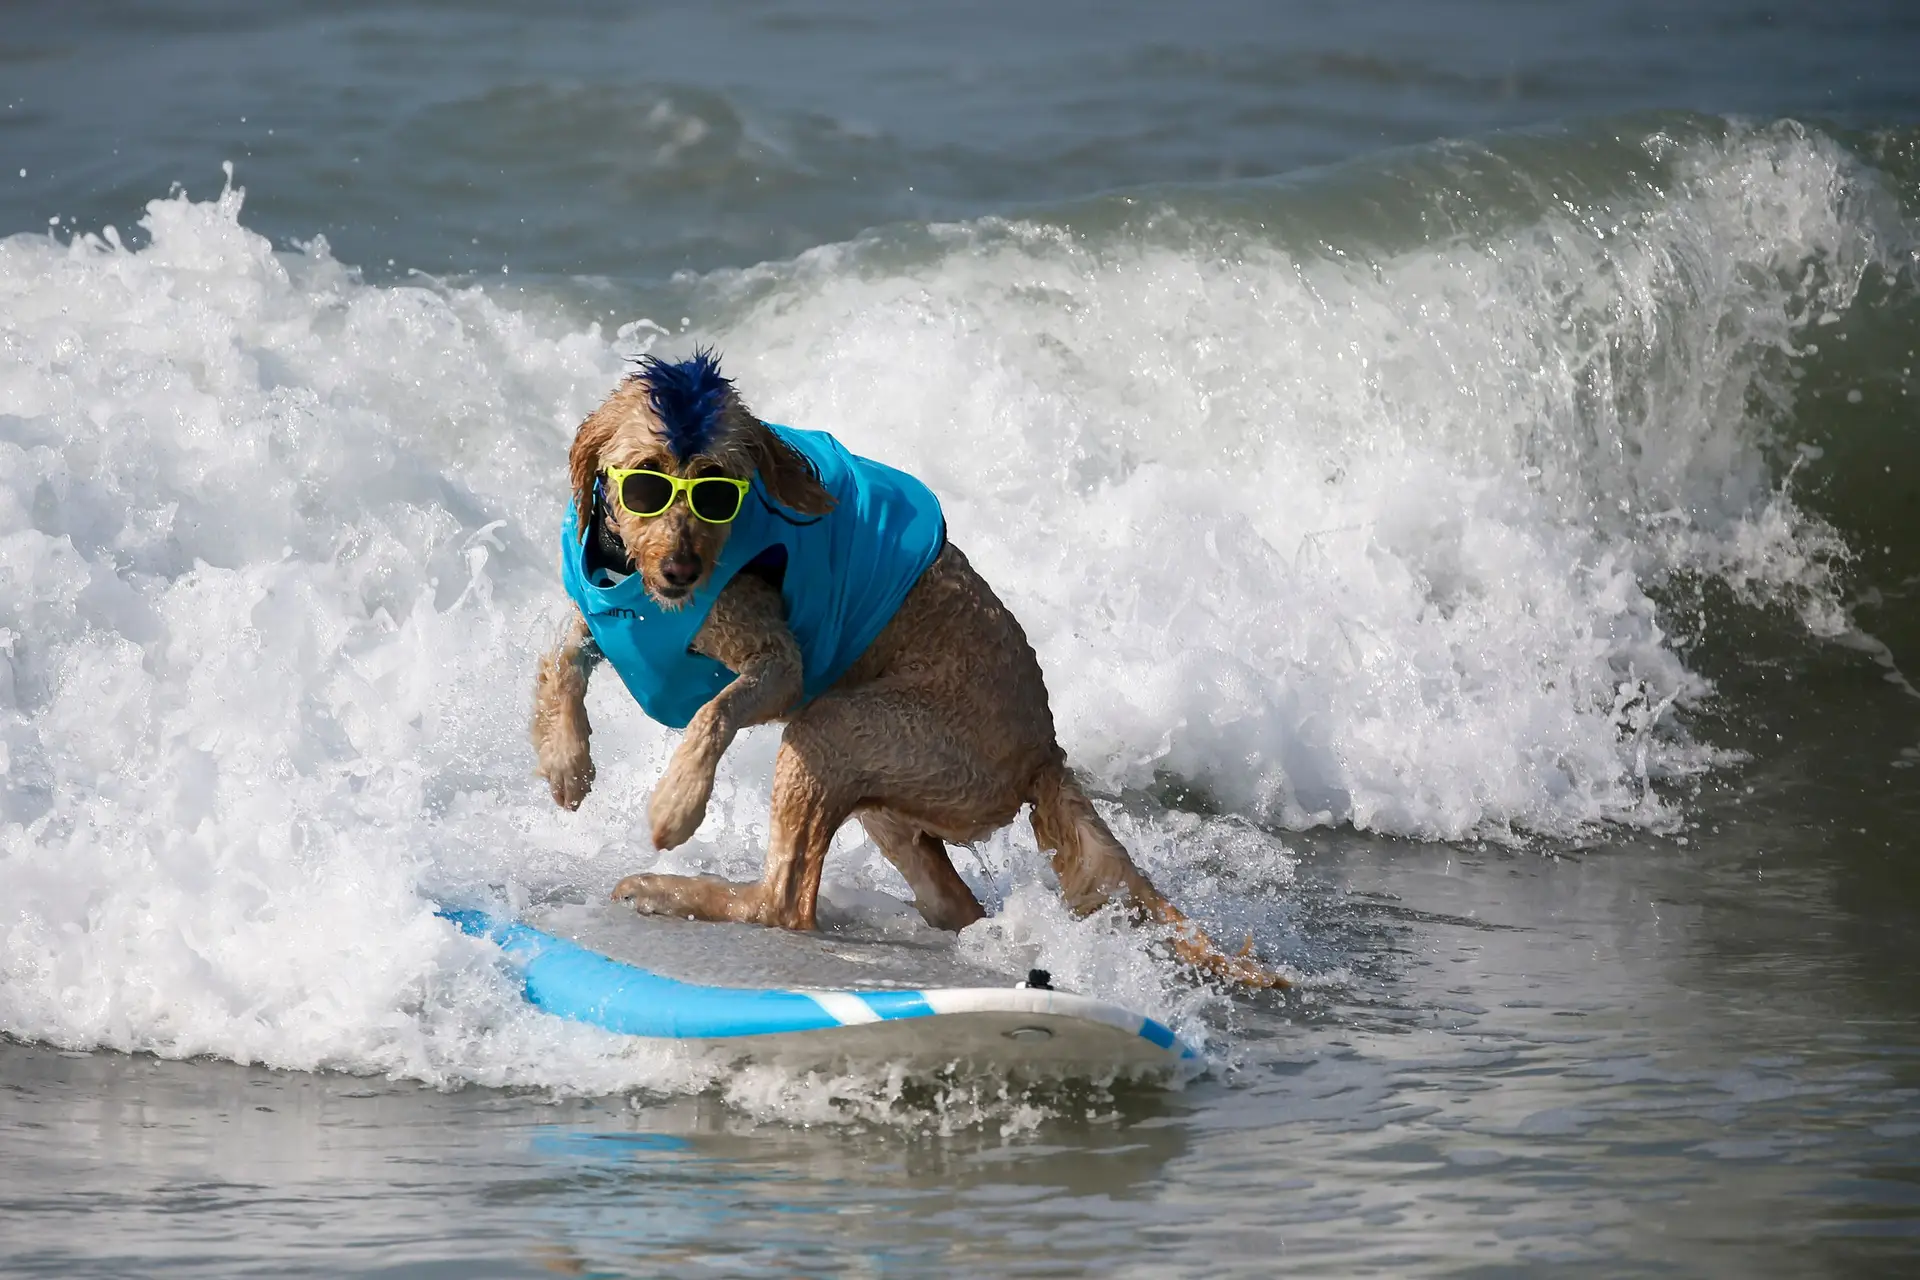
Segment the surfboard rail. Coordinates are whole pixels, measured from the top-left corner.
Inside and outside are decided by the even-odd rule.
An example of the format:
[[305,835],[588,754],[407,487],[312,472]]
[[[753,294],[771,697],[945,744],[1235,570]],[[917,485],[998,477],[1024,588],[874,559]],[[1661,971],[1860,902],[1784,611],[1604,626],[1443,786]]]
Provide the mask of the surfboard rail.
[[[438,913],[469,935],[494,942],[521,971],[527,1001],[546,1012],[625,1035],[774,1049],[779,1058],[773,1039],[799,1037],[793,1043],[819,1049],[835,1042],[885,1056],[885,1039],[874,1035],[844,1034],[855,1027],[880,1032],[885,1024],[916,1022],[922,1030],[953,1031],[961,1022],[974,1022],[1010,1043],[991,1056],[1059,1063],[1070,1057],[1068,1042],[1099,1030],[1106,1066],[1174,1065],[1195,1060],[1198,1052],[1161,1022],[1116,1005],[1074,993],[1025,986],[932,988],[920,990],[829,990],[717,986],[681,981],[602,954],[534,926],[477,909],[441,908]],[[921,1048],[934,1054],[953,1053],[964,1038],[946,1034],[929,1037]]]

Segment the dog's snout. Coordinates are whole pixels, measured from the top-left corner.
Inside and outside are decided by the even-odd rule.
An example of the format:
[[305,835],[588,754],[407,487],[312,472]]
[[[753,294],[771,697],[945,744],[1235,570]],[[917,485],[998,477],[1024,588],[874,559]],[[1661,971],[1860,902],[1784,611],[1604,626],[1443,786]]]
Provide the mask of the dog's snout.
[[701,576],[702,568],[700,558],[684,551],[675,553],[660,563],[660,573],[667,585],[678,588],[687,588]]

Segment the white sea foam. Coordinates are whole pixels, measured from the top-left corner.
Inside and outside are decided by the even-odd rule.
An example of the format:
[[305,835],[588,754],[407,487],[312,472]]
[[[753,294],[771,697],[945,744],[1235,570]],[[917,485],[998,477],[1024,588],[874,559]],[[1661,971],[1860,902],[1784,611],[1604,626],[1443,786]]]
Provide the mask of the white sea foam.
[[[1229,818],[1115,816],[1130,845],[1189,902],[1276,940],[1291,859],[1245,819],[1451,837],[1670,822],[1651,781],[1711,764],[1674,712],[1705,692],[1671,645],[1646,591],[1663,573],[1710,572],[1826,614],[1831,535],[1796,511],[1769,463],[1767,402],[1787,397],[1777,355],[1806,313],[1846,309],[1878,218],[1840,152],[1820,140],[1776,132],[1685,156],[1670,190],[1635,207],[1350,262],[1202,231],[1091,241],[1016,223],[953,228],[910,266],[858,244],[702,284],[703,326],[757,408],[923,474],[944,495],[953,533],[1020,616],[1042,657],[1071,756],[1109,789],[1176,783],[1208,793]],[[489,951],[432,916],[434,897],[592,892],[646,865],[645,794],[673,744],[606,679],[591,694],[600,787],[578,815],[556,811],[530,772],[524,727],[531,662],[562,614],[551,554],[570,430],[617,378],[631,344],[508,291],[365,283],[324,249],[280,255],[241,225],[238,192],[154,202],[139,252],[113,234],[0,240],[0,1032],[57,1043],[565,1089],[708,1088],[709,1068],[527,1012]],[[1022,828],[961,859],[1002,915],[964,943],[1000,963],[1030,959],[1205,1036],[1211,994],[1185,987],[1112,921],[1067,919]],[[728,759],[702,834],[659,867],[756,872],[775,737],[755,732]],[[858,914],[898,881],[849,830],[832,861],[828,895]],[[843,1084],[752,1076],[727,1085],[741,1106],[816,1119]]]

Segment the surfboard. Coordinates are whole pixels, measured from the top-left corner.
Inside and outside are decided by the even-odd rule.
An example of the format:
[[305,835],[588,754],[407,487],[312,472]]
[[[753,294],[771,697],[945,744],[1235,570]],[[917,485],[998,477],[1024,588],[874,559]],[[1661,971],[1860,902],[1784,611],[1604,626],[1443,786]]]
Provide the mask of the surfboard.
[[852,927],[809,933],[638,916],[623,908],[576,904],[535,909],[519,920],[485,910],[444,908],[439,913],[469,934],[495,943],[520,973],[526,1000],[543,1011],[624,1035],[674,1041],[725,1059],[809,1069],[864,1069],[897,1064],[912,1070],[986,1072],[1022,1077],[1163,1077],[1197,1061],[1197,1052],[1162,1023],[1116,1004],[1053,988],[1044,972],[1031,971],[1025,981],[970,964],[954,955],[951,943],[920,941]]

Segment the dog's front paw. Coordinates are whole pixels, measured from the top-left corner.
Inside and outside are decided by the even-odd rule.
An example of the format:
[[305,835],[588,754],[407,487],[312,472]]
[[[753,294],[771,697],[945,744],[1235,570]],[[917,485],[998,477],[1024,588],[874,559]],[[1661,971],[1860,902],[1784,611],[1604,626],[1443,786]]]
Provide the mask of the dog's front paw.
[[612,889],[612,899],[629,904],[638,914],[680,917],[709,921],[760,922],[760,887],[756,884],[737,884],[717,877],[643,873],[624,878]]
[[638,914],[649,915],[681,914],[678,887],[681,878],[649,874],[636,874],[623,878],[614,888],[611,895],[613,900],[628,903]]
[[691,837],[703,821],[713,786],[713,772],[681,750],[675,753],[650,800],[649,813],[653,842],[656,849],[665,850],[679,846]]
[[568,657],[564,650],[543,658],[536,682],[531,735],[537,763],[535,773],[547,781],[556,804],[575,811],[585,799],[596,777],[589,745],[592,730],[584,702],[585,674],[578,657]]
[[596,776],[595,767],[589,753],[583,750],[557,759],[542,759],[536,772],[547,781],[554,801],[570,811],[577,810],[591,789]]

